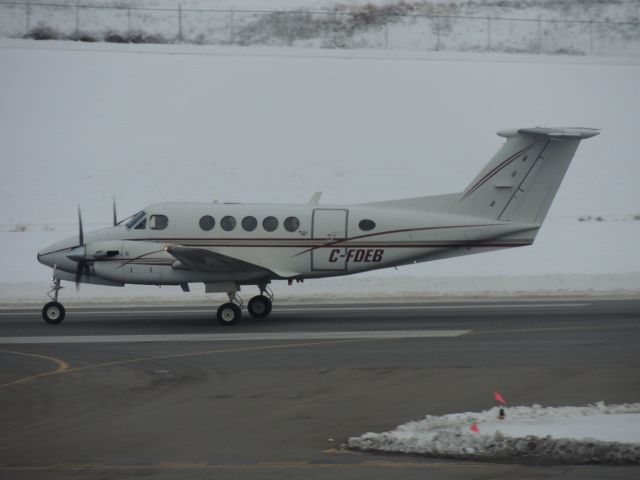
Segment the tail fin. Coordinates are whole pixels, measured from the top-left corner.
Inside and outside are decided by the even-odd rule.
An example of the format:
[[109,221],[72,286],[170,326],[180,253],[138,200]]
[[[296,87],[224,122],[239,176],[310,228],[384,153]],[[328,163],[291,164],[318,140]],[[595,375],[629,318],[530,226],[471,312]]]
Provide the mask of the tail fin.
[[540,225],[546,215],[577,148],[580,141],[599,134],[598,130],[583,128],[530,128],[526,129],[499,131],[498,135],[505,137],[507,141],[487,165],[463,192],[451,208],[451,213],[508,221],[520,222]]

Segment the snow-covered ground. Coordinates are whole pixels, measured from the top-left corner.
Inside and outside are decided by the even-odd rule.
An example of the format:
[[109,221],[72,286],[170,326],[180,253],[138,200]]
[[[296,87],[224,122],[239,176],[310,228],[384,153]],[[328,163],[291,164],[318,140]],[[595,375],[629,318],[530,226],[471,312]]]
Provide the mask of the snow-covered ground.
[[[116,196],[121,217],[152,203],[169,200],[187,201],[306,202],[313,191],[324,190],[323,203],[353,203],[461,191],[499,147],[502,140],[493,134],[501,128],[540,125],[590,126],[604,129],[600,136],[582,143],[534,246],[442,261],[357,276],[316,281],[290,287],[283,283],[275,285],[278,298],[368,296],[430,296],[508,294],[638,295],[640,291],[640,257],[635,246],[640,235],[640,164],[637,157],[640,62],[628,59],[402,52],[338,51],[248,47],[202,47],[171,45],[90,45],[77,43],[0,40],[0,163],[0,251],[0,302],[42,300],[51,271],[37,263],[35,253],[46,245],[76,233],[76,204],[82,205],[86,229],[97,228],[110,222],[111,196]],[[78,295],[69,288],[62,293],[66,299],[94,297],[198,298],[173,289],[84,287]]]
[[[519,406],[505,408],[506,418],[498,419],[499,407],[476,413],[470,412],[437,416],[428,415],[423,420],[404,424],[391,431],[382,433],[368,433],[348,439],[348,448],[372,451],[418,454],[422,455],[495,460],[531,460],[567,463],[640,463],[640,404],[607,405],[601,402],[596,404],[582,407],[563,407]],[[477,431],[472,430],[472,425],[477,426]]]

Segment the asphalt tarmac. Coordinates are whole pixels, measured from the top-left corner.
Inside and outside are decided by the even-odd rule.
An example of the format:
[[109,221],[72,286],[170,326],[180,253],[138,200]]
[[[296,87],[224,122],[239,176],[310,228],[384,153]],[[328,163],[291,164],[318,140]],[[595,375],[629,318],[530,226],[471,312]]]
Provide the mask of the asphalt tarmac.
[[640,401],[640,300],[573,300],[388,304],[302,305],[276,305],[270,318],[256,321],[247,316],[232,328],[216,324],[214,307],[68,307],[65,321],[55,327],[42,322],[39,309],[0,309],[0,479],[229,478],[405,479],[534,478],[541,479],[640,478],[640,466],[581,466],[553,465],[497,464],[351,452],[338,448],[348,437],[370,431],[381,432],[425,415],[482,410],[493,406],[492,392],[499,389],[512,405],[582,405],[594,402],[620,403]]

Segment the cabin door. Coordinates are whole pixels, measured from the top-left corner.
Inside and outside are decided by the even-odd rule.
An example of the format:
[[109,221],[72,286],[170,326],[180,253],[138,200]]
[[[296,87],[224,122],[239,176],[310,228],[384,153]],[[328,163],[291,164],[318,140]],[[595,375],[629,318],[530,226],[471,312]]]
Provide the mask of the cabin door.
[[314,243],[314,247],[311,258],[311,269],[315,271],[346,271],[346,249],[340,241],[347,238],[348,209],[339,209],[319,208],[313,210],[312,233],[312,239],[319,241]]

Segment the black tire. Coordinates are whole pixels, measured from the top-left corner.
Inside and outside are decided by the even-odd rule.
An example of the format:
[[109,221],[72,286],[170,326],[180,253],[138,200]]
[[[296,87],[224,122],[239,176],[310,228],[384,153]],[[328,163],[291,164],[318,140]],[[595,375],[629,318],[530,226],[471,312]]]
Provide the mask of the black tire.
[[272,304],[271,300],[267,297],[263,295],[259,295],[254,297],[249,301],[248,306],[248,310],[250,314],[253,318],[264,318],[268,316],[272,310]]
[[54,301],[48,303],[43,307],[42,312],[42,316],[46,323],[51,324],[58,324],[62,322],[65,316],[65,311],[64,307],[59,303]]
[[217,313],[217,318],[220,323],[225,326],[229,326],[234,324],[238,322],[241,317],[241,309],[236,304],[232,303],[225,303],[218,308]]

